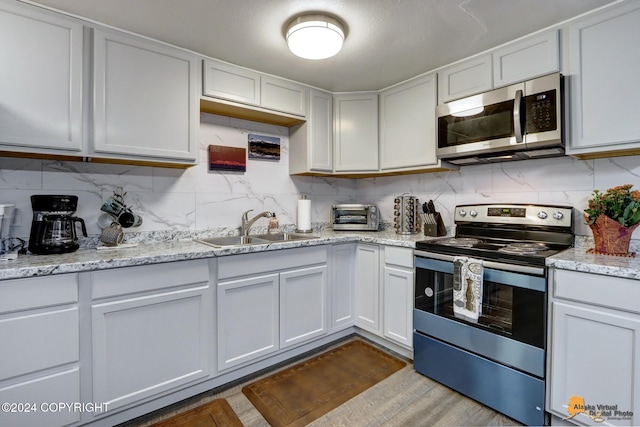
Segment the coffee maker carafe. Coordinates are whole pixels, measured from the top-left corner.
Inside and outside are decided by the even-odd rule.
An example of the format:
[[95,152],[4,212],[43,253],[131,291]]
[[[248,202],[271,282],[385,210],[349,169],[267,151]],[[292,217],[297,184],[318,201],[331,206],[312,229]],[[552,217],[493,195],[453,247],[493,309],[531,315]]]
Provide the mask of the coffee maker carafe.
[[87,237],[86,227],[82,218],[73,216],[77,208],[78,197],[66,195],[32,195],[31,199],[33,218],[28,249],[35,254],[58,254],[76,251],[79,247],[76,231],[76,223],[80,223],[83,235]]

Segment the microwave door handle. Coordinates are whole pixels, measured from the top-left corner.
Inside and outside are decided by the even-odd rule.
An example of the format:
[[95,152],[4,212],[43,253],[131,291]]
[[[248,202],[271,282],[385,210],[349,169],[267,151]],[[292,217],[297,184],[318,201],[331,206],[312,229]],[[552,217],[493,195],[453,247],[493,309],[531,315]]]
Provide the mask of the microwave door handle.
[[516,142],[519,143],[523,142],[523,137],[522,112],[522,101],[523,91],[519,89],[516,91],[515,96],[513,115],[514,127]]

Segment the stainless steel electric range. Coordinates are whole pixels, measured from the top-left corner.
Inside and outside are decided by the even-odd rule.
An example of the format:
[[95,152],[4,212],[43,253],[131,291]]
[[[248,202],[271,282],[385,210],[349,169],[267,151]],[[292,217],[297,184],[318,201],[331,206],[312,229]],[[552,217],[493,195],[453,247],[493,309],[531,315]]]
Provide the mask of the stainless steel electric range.
[[455,212],[456,236],[417,242],[415,251],[414,366],[417,371],[527,425],[544,425],[548,418],[544,409],[547,287],[546,258],[573,245],[572,208],[567,206],[550,206],[515,204],[457,205]]

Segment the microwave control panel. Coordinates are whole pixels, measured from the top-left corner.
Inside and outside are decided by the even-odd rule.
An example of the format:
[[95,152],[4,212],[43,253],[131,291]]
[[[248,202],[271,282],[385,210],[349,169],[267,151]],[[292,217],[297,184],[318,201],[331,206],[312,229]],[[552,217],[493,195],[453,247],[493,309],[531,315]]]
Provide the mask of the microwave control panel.
[[531,95],[525,97],[525,102],[526,120],[525,131],[527,134],[532,133],[536,133],[548,131],[553,131],[557,129],[557,116],[556,89],[544,92],[538,93]]

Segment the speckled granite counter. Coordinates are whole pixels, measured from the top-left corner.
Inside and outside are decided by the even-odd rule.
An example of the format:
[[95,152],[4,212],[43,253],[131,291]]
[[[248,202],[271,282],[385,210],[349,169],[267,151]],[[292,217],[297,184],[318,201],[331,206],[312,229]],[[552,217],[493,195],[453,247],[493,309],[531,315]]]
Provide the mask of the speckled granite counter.
[[560,269],[584,272],[640,280],[640,258],[636,257],[632,258],[591,254],[587,253],[588,247],[578,247],[569,249],[549,258],[546,260],[547,266]]
[[413,248],[416,241],[428,239],[421,234],[406,236],[399,235],[392,231],[366,232],[344,232],[323,231],[311,234],[318,238],[310,240],[281,242],[266,244],[216,248],[190,240],[153,243],[141,243],[136,247],[98,250],[94,249],[81,249],[73,253],[58,255],[24,255],[15,260],[0,262],[0,280],[57,274],[79,272],[140,265],[250,253],[344,242],[365,242]]

